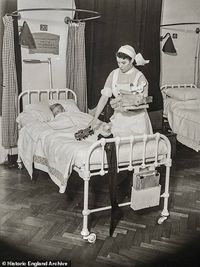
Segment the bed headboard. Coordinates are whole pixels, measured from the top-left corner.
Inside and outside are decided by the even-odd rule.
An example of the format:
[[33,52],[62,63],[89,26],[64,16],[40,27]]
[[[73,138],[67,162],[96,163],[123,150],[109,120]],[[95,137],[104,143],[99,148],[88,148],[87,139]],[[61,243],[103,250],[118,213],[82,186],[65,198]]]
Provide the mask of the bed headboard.
[[[32,90],[26,90],[22,91],[18,97],[18,107],[20,107],[21,100],[23,104],[21,105],[28,104],[39,102],[46,102],[49,100],[60,100],[73,99],[77,104],[77,97],[75,92],[70,89],[66,88],[62,89],[50,89]],[[18,108],[18,113],[20,112],[20,108]]]
[[177,93],[179,90],[179,88],[181,93],[181,89],[185,91],[188,91],[189,94],[190,89],[195,88],[195,89],[197,88],[195,84],[166,84],[162,86],[161,87],[161,91],[163,99],[164,102],[168,97],[168,94],[166,93],[168,90],[169,88],[171,92],[172,92],[174,88],[174,90],[176,93],[177,95]]
[[192,88],[197,88],[196,85],[192,84],[166,84],[161,86],[161,91],[168,88],[189,88],[187,89]]

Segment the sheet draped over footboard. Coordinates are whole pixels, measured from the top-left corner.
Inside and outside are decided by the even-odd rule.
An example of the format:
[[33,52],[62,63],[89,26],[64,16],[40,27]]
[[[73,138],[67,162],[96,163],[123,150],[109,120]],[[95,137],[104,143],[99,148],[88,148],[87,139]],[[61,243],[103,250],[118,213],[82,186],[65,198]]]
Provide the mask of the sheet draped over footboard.
[[47,122],[43,122],[35,121],[25,126],[20,130],[20,134],[18,144],[19,155],[23,162],[31,177],[33,172],[32,163],[36,164],[41,169],[47,172],[58,186],[66,188],[66,177],[68,178],[72,170],[76,156],[79,150],[88,149],[92,143],[96,140],[95,136],[88,138],[88,140],[79,142],[74,137],[74,133],[88,124],[91,119],[90,115],[80,112],[66,112],[58,115],[54,120]]

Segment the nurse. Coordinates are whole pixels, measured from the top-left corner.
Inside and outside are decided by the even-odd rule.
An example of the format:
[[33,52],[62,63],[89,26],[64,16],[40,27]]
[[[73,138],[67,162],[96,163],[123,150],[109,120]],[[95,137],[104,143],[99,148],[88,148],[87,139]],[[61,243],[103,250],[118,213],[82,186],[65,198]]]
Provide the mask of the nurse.
[[[121,94],[121,91],[127,90],[127,93],[135,94],[136,98],[143,103],[143,99],[148,96],[148,83],[145,77],[134,65],[144,65],[150,61],[144,59],[141,54],[137,54],[132,46],[128,45],[123,45],[125,46],[120,47],[116,54],[116,58],[118,66],[118,68],[112,71],[107,78],[104,87],[101,91],[101,96],[96,109],[95,115],[93,119],[90,123],[91,128],[95,130],[95,126],[97,126],[98,118],[105,106],[109,98],[114,96],[115,100],[111,101],[111,106],[115,107],[116,103],[116,99],[118,99]],[[124,136],[146,134],[151,134],[152,130],[151,123],[146,109],[145,108],[141,109],[135,109],[126,111],[122,109],[115,109],[114,113],[110,119],[111,123],[111,131],[114,136]]]

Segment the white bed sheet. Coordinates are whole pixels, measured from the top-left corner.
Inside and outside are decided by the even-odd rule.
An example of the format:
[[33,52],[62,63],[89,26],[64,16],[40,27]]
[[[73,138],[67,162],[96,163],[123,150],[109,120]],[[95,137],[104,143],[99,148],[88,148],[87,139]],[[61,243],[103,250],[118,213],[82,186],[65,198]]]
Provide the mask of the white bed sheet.
[[164,98],[164,113],[165,115],[168,119],[170,126],[173,131],[173,132],[177,134],[177,140],[187,146],[199,152],[200,148],[200,100],[193,100],[181,101],[170,98],[166,98],[165,100]]
[[[87,153],[89,148],[97,139],[100,130],[93,135],[82,141],[75,140],[74,133],[81,129],[85,128],[88,124],[92,117],[88,114],[80,112],[66,112],[57,116],[55,120],[48,122],[39,122],[39,121],[30,123],[21,129],[18,142],[18,146],[19,154],[23,162],[31,177],[32,177],[32,166],[34,161],[35,167],[48,173],[53,181],[59,186],[61,194],[65,191],[68,179],[74,167],[81,169],[84,167]],[[91,159],[92,169],[100,168],[101,149],[97,149],[92,155]],[[143,148],[142,143],[138,143],[133,150],[133,159],[136,161],[141,161]],[[127,152],[127,146],[120,147],[120,155],[119,159],[120,163],[127,162],[129,159],[129,155]],[[149,141],[147,147],[147,158],[151,158],[155,156],[155,145],[154,141]],[[159,154],[162,156],[168,152],[164,142],[159,142]]]

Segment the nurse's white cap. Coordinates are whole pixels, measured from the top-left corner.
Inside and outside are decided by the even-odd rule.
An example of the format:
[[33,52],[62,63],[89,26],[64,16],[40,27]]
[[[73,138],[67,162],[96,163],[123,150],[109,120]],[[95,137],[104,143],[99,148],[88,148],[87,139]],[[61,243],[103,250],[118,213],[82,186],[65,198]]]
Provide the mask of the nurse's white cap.
[[123,53],[131,57],[132,61],[134,61],[135,60],[137,65],[144,65],[150,62],[148,61],[150,60],[145,60],[141,54],[141,53],[136,54],[135,50],[132,46],[128,45],[123,45],[125,46],[121,46],[118,51],[119,52]]
[[134,59],[136,55],[136,53],[133,47],[129,45],[123,45],[125,46],[121,46],[118,51],[119,52],[123,53],[129,56],[134,60]]

